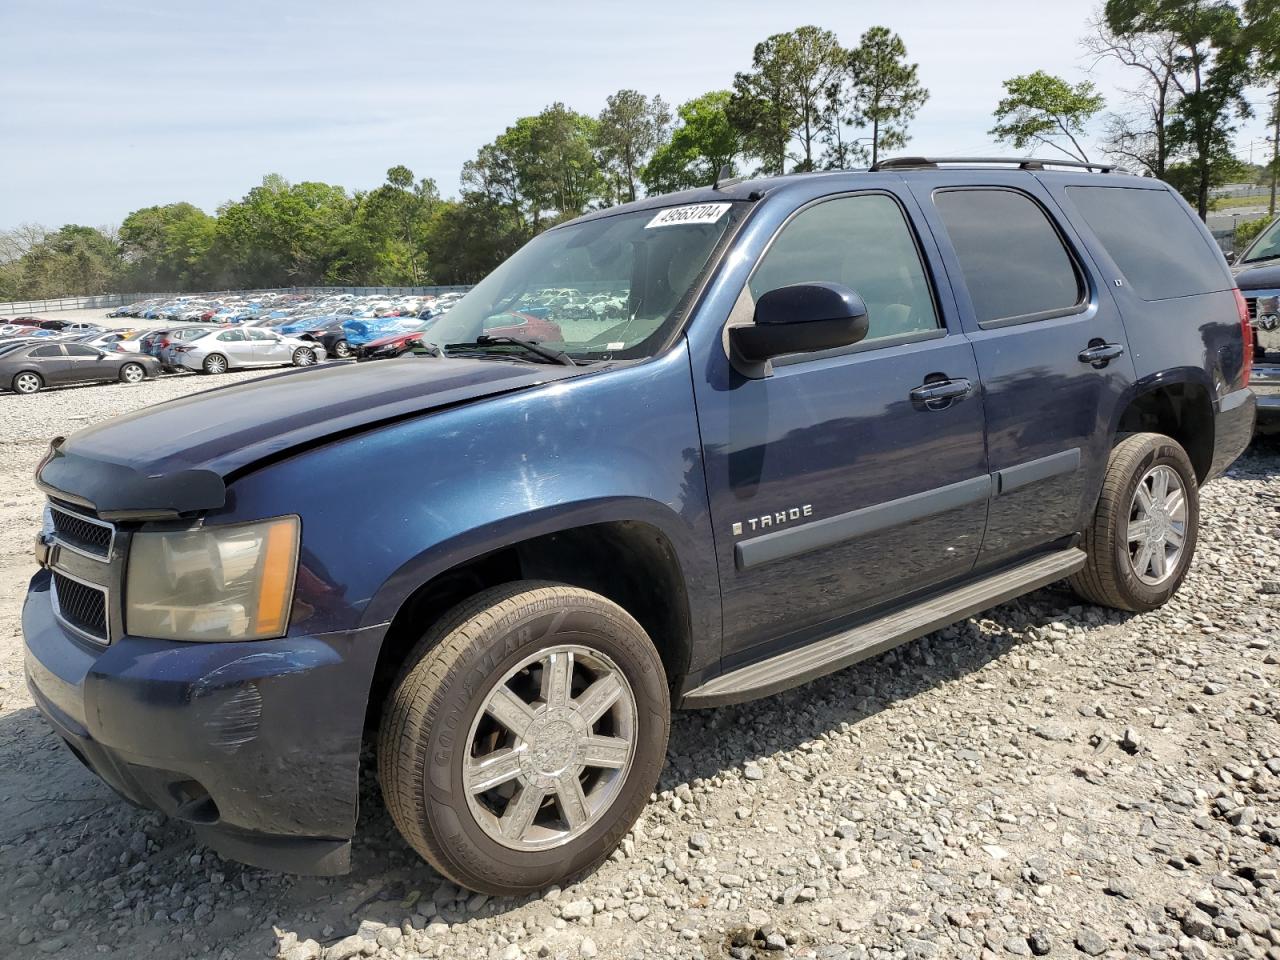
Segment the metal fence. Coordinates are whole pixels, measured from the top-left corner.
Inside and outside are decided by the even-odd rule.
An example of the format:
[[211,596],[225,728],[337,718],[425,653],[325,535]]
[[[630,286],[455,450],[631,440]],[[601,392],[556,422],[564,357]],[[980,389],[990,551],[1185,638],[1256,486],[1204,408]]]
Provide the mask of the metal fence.
[[422,286],[312,286],[213,291],[194,293],[160,292],[113,294],[8,302],[0,302],[0,315],[12,316],[81,309],[107,308],[125,305],[151,299],[185,296],[201,298],[214,298],[224,296],[248,296],[272,293],[332,294],[347,293],[358,295],[437,295],[449,292],[467,292],[472,285],[426,285]]

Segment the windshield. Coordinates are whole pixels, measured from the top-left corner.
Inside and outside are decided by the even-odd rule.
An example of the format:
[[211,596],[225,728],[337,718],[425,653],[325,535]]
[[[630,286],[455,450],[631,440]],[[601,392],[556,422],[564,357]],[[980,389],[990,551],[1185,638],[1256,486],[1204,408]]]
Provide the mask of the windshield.
[[1280,258],[1280,219],[1276,219],[1267,229],[1262,232],[1247,250],[1239,262],[1243,263]]
[[621,214],[554,229],[534,238],[429,326],[429,341],[442,345],[473,342],[482,336],[513,336],[533,340],[581,359],[646,357],[659,348],[686,309],[697,282],[719,244],[746,213],[748,204],[728,202],[653,209]]

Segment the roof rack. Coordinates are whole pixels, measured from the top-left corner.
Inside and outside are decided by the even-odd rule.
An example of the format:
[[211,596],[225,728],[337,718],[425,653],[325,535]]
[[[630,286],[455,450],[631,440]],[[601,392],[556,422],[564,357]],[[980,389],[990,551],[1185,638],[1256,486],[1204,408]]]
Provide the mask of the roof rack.
[[1129,173],[1125,168],[1113,164],[1046,158],[1011,158],[965,157],[932,158],[904,156],[890,158],[879,161],[870,167],[871,171],[911,169],[936,169],[943,165],[1012,165],[1024,170],[1042,170],[1048,167],[1060,167],[1089,170],[1104,173]]

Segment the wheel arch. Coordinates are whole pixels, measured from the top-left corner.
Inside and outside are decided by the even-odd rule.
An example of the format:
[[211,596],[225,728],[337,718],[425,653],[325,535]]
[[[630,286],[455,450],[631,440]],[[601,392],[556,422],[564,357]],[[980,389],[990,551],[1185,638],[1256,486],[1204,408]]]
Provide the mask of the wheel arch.
[[1115,437],[1138,432],[1157,432],[1175,439],[1186,451],[1196,472],[1197,482],[1203,482],[1212,470],[1215,446],[1215,423],[1212,385],[1202,369],[1186,369],[1165,372],[1137,381],[1118,407],[1112,433]]
[[695,657],[693,642],[699,620],[698,599],[689,595],[680,534],[645,510],[605,509],[599,504],[558,517],[559,522],[535,522],[522,517],[525,536],[514,536],[499,545],[485,544],[493,531],[477,531],[454,542],[437,546],[398,571],[370,602],[365,621],[391,620],[382,642],[370,690],[367,727],[375,729],[386,694],[409,653],[430,624],[452,607],[488,587],[523,579],[559,582],[597,592],[625,608],[646,630],[658,650],[673,689],[688,672]]

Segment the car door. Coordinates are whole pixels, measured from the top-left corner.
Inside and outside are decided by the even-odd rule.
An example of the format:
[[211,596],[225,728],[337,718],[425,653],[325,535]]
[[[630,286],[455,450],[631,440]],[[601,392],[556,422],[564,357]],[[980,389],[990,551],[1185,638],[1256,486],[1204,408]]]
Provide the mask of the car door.
[[62,345],[67,357],[67,367],[66,378],[68,382],[76,382],[109,379],[115,379],[118,375],[118,366],[107,361],[101,351],[85,345],[70,343]]
[[290,349],[279,336],[271,332],[257,328],[250,328],[248,331],[254,356],[256,362],[263,365],[288,363],[292,357]]
[[853,288],[866,302],[871,322],[867,338],[852,347],[776,359],[770,376],[751,380],[732,373],[695,384],[721,581],[726,665],[755,656],[762,644],[780,645],[823,622],[850,616],[969,572],[978,554],[985,525],[989,484],[983,436],[983,408],[973,350],[958,324],[944,280],[928,268],[925,254],[932,244],[912,228],[904,198],[882,190],[832,196],[803,206],[779,229],[743,288],[729,322],[750,322],[754,301],[769,290],[801,282],[832,281]]
[[256,362],[251,341],[245,329],[233,329],[224,331],[217,335],[215,347],[209,352],[222,352],[228,359],[229,365],[233,367],[254,366]]
[[1117,406],[1135,378],[1120,313],[1092,258],[1039,181],[1030,174],[967,171],[911,174],[910,183],[931,222],[955,289],[964,327],[974,345],[985,395],[988,453],[996,487],[979,564],[989,566],[1079,532],[1093,511],[1110,451],[1110,432]]
[[67,382],[69,365],[61,345],[56,343],[40,344],[26,355],[34,361],[32,365],[40,375],[46,385],[53,385]]

